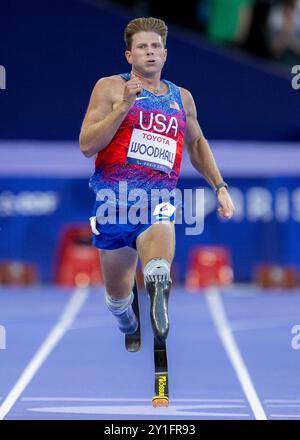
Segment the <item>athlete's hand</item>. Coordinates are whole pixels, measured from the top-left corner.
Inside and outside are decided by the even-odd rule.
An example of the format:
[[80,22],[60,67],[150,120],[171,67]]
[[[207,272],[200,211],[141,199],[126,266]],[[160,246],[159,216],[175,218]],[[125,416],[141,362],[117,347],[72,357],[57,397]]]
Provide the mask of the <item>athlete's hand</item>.
[[124,91],[123,96],[123,101],[131,105],[133,104],[137,96],[141,93],[142,89],[142,84],[139,78],[132,71],[131,73],[131,79],[126,82]]
[[229,193],[225,187],[219,190],[217,196],[218,201],[220,206],[218,210],[219,215],[225,219],[230,219],[233,215],[235,210],[234,205]]

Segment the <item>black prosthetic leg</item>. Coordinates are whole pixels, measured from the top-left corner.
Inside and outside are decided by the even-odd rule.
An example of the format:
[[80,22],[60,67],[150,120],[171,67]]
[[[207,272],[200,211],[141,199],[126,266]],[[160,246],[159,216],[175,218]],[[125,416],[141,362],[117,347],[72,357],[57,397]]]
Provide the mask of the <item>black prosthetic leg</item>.
[[150,312],[151,322],[154,334],[155,337],[159,340],[166,340],[169,330],[168,305],[169,294],[171,285],[170,281],[165,280],[163,281],[146,281],[146,288],[149,295],[150,301]]

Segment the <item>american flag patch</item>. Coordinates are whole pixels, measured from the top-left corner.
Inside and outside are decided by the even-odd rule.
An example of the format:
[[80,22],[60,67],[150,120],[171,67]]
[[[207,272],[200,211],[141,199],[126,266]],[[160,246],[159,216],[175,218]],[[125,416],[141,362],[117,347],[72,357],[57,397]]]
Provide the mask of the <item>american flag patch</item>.
[[180,109],[178,103],[175,101],[171,101],[170,104],[170,108],[174,109],[179,111]]

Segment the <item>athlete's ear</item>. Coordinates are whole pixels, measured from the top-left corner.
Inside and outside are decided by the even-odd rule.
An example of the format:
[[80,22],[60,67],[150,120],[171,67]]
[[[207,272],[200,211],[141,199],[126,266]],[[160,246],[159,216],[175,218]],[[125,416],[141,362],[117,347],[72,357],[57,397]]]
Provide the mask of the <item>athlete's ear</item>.
[[164,51],[165,56],[165,60],[166,62],[168,52],[167,48],[165,48]]
[[132,58],[131,51],[127,50],[125,52],[125,56],[128,63],[131,64],[132,64]]

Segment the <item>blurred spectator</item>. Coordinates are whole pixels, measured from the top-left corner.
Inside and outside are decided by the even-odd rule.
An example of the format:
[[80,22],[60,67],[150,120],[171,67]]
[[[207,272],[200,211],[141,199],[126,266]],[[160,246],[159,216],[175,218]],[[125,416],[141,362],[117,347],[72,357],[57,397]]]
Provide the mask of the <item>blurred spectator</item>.
[[267,27],[268,19],[272,6],[277,0],[257,0],[254,6],[252,15],[252,19],[248,36],[245,41],[244,48],[249,52],[254,55],[265,58],[270,58],[271,56],[268,39],[268,34]]
[[299,62],[300,58],[300,0],[284,0],[273,7],[270,13],[267,25],[269,50],[272,56],[283,64],[291,66]]
[[190,0],[185,3],[177,2],[173,2],[170,6],[170,2],[165,2],[161,0],[152,0],[149,2],[150,6],[150,11],[151,15],[162,19],[166,21],[167,25],[172,23],[187,27],[188,28],[197,28],[198,26],[196,14],[197,0]]
[[167,25],[172,23],[187,27],[188,28],[195,28],[199,29],[199,25],[196,14],[197,3],[205,0],[188,0],[187,4],[182,7],[182,4],[177,2],[172,3],[171,8],[169,2],[165,2],[161,0],[110,0],[111,3],[127,7],[133,12],[135,16],[152,16],[160,18],[166,21]]
[[235,48],[240,48],[254,55],[267,59],[277,60],[282,63],[289,66],[300,63],[300,0],[189,0],[182,8],[182,3],[173,3],[171,8],[170,3],[159,0],[109,0],[113,3],[127,7],[137,16],[155,16],[166,20],[167,24],[177,24],[190,29],[194,29],[206,35],[212,42]]
[[222,44],[241,45],[245,40],[250,28],[253,5],[255,0],[211,0],[210,15],[207,31],[208,35],[211,40]]

